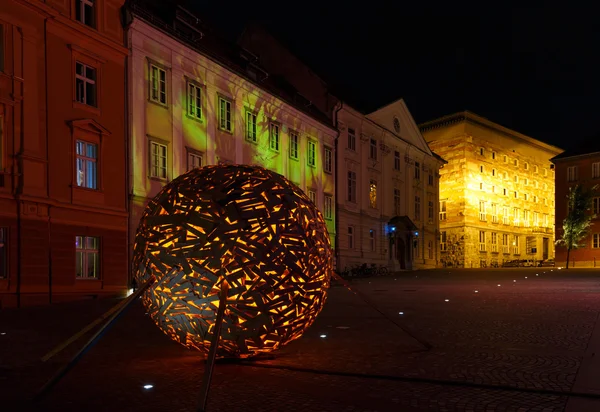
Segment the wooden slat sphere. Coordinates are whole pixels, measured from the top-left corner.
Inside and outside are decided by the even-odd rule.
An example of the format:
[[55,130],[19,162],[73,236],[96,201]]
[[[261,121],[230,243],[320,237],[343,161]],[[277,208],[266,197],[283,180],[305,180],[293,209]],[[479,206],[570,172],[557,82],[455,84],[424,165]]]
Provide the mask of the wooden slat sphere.
[[208,352],[218,309],[220,288],[224,279],[230,284],[218,352],[220,357],[245,357],[272,351],[297,338],[312,324],[324,305],[333,269],[333,253],[323,216],[302,190],[283,176],[260,167],[236,165],[220,165],[194,169],[167,184],[157,196],[149,202],[141,219],[135,240],[134,267],[136,281],[142,285],[153,273],[158,281],[143,295],[143,302],[149,315],[169,337],[188,347]]

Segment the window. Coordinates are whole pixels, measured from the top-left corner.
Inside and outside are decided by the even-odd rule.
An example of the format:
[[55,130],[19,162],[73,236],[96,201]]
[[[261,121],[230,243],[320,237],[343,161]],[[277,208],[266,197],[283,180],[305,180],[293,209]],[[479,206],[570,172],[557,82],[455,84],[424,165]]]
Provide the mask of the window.
[[150,146],[150,177],[162,179],[167,179],[167,146],[163,144],[157,142],[151,141]]
[[534,186],[537,190],[539,187],[539,183],[536,179],[534,182]]
[[278,152],[279,151],[280,141],[280,128],[278,124],[271,123],[269,126],[269,145],[270,149]]
[[348,171],[348,201],[356,203],[356,172],[352,171]]
[[514,198],[517,199],[518,199],[518,191],[514,191]]
[[578,168],[577,166],[571,166],[567,168],[567,180],[570,181],[575,181],[577,180]]
[[294,159],[298,159],[299,140],[299,136],[297,132],[293,131],[289,131],[290,143],[290,158]]
[[507,206],[503,206],[503,224],[508,225],[510,224],[509,219],[509,214],[508,210],[509,210]]
[[485,252],[486,250],[486,235],[485,231],[479,231],[479,251],[481,252]]
[[348,238],[348,249],[354,249],[354,227],[352,226],[348,226],[347,234]]
[[76,182],[77,186],[92,189],[97,189],[97,161],[98,155],[97,150],[97,146],[98,145],[78,140],[76,142]]
[[8,276],[8,257],[9,253],[8,244],[8,228],[4,227],[0,227],[0,279],[7,278]]
[[533,225],[534,227],[538,227],[539,225],[539,214],[538,212],[534,212],[533,215]]
[[370,229],[369,233],[370,247],[371,251],[375,251],[376,249],[376,240],[375,231],[372,229]]
[[400,153],[399,151],[395,151],[394,154],[394,170],[400,170]]
[[532,200],[533,200],[534,203],[537,203],[538,201],[538,197],[535,195],[534,195]]
[[543,217],[543,227],[549,227],[549,218],[548,214],[544,214]]
[[434,210],[434,204],[432,200],[429,200],[428,203],[428,220],[431,224],[433,222]]
[[325,219],[332,219],[333,217],[333,197],[330,195],[325,195],[324,200],[324,215]]
[[348,128],[348,139],[347,146],[349,150],[355,151],[356,149],[356,139],[355,130],[351,128]]
[[161,104],[166,105],[167,103],[166,86],[166,71],[163,69],[155,65],[150,65],[150,79],[151,83],[150,92],[150,100]]
[[483,173],[484,171],[484,166],[482,165],[479,166],[480,173]]
[[491,236],[491,240],[492,250],[490,250],[494,253],[497,253],[498,251],[497,233],[493,232],[492,232]]
[[428,184],[429,186],[433,186],[434,184],[434,177],[430,172],[428,175]]
[[377,140],[373,139],[370,139],[370,145],[369,158],[373,160],[377,160]]
[[87,105],[97,107],[96,94],[96,69],[80,62],[76,62],[76,77],[75,75],[76,98],[77,102]]
[[503,155],[503,161],[504,163],[508,163],[508,157],[507,155]]
[[480,147],[479,152],[481,156],[485,156],[485,149],[482,147]]
[[496,152],[492,151],[491,153],[491,157],[494,161],[496,158]]
[[99,271],[99,237],[79,236],[75,236],[76,260],[76,277],[82,279],[98,279],[100,274]]
[[528,199],[528,195],[529,194],[525,193],[523,195],[524,200],[527,201]]
[[505,196],[509,195],[506,193],[508,193],[506,188],[503,188],[503,195]]
[[420,164],[419,162],[415,162],[414,178],[418,180],[419,178],[420,180]]
[[479,217],[480,221],[486,221],[486,202],[484,201],[479,201]]
[[428,255],[429,259],[433,259],[433,243],[430,239],[428,242]]
[[188,171],[199,167],[202,167],[202,158],[201,154],[188,151],[187,162],[187,169]]
[[369,199],[370,207],[372,208],[376,208],[377,206],[377,182],[374,180],[370,180],[369,189]]
[[544,169],[544,173],[543,173],[545,177],[548,175],[548,171],[545,167]]
[[502,245],[503,253],[505,254],[509,254],[510,250],[509,249],[509,235],[507,234],[503,234],[502,237]]
[[202,91],[201,87],[197,85],[192,83],[188,83],[188,115],[196,119],[201,120],[202,118]]
[[503,175],[504,180],[508,180],[508,173],[506,172],[504,172]]
[[4,43],[4,27],[1,23],[0,26],[0,72],[4,71],[4,50],[5,52]]
[[497,204],[493,203],[491,205],[492,223],[498,223],[497,208]]
[[94,0],[76,0],[76,7],[75,14],[76,20],[86,25],[91,27],[95,27],[94,6]]
[[395,188],[394,191],[394,209],[395,215],[400,215],[401,211],[400,213],[400,189]]
[[514,178],[514,182],[518,184],[519,182],[519,176],[515,175]]
[[594,233],[593,236],[592,249],[593,247],[595,249],[600,248],[600,233]]
[[518,235],[514,235],[513,238],[513,254],[520,254],[519,236]]
[[520,224],[520,212],[519,208],[515,208],[517,207],[513,208],[513,222],[515,226],[519,226]]
[[519,166],[519,162],[518,159],[514,159],[514,166],[517,167]]
[[420,196],[415,196],[415,210],[414,217],[415,215],[415,220],[420,221],[421,219],[421,203]]
[[311,201],[312,202],[316,205],[317,204],[317,200],[316,191],[312,190],[308,190],[308,196]]
[[480,190],[482,190],[483,192],[484,188],[484,184],[483,183],[479,183]]
[[534,173],[538,173],[539,171],[539,169],[537,165],[535,165],[533,166],[534,170]]
[[232,105],[231,101],[225,98],[220,96],[218,99],[219,105],[219,127],[220,129],[228,132],[232,132]]
[[327,173],[332,173],[333,167],[333,162],[332,149],[326,146],[324,148],[324,159],[325,157],[324,171]]
[[523,217],[524,227],[529,227],[530,225],[530,212],[527,210],[522,211],[524,212]]
[[257,142],[257,119],[256,114],[248,111],[247,113],[246,111],[246,139],[253,142]]
[[308,140],[308,165],[312,167],[316,167],[316,142]]
[[413,258],[415,258],[415,259],[419,257],[419,239],[417,238],[413,240]]
[[527,170],[529,169],[529,165],[526,161],[524,164],[524,169]]
[[592,164],[592,178],[600,178],[600,162],[597,162]]
[[528,184],[528,178],[524,178],[523,181],[523,185],[527,186]]
[[496,176],[496,169],[492,169],[492,176]]
[[543,203],[546,207],[548,205],[548,201],[547,198],[543,198]]
[[446,200],[442,200],[441,202],[440,200],[440,205],[439,220],[441,221],[445,221],[447,218],[447,202]]
[[440,234],[440,251],[445,252],[447,249],[447,236],[446,231],[441,231]]
[[594,198],[593,199],[593,208],[592,210],[593,214],[600,215],[600,197],[596,197]]
[[495,187],[497,186],[492,185],[491,188],[492,193],[495,193]]

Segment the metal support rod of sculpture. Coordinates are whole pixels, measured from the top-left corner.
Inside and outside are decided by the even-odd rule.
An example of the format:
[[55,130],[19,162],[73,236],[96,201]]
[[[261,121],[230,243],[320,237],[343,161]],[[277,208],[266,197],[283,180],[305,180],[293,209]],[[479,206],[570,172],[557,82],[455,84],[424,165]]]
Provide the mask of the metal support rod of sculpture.
[[227,302],[227,295],[229,290],[229,286],[226,280],[223,280],[221,287],[219,306],[213,332],[211,345],[207,357],[201,391],[201,397],[200,406],[198,410],[200,412],[205,412],[211,383],[213,370],[220,338],[222,324]]
[[46,394],[74,367],[86,352],[90,350],[114,323],[123,312],[144,292],[155,282],[156,278],[152,275],[139,289],[125,300],[125,302],[111,317],[88,341],[73,357],[70,361],[53,376],[49,379],[37,393],[34,398],[35,403],[41,401]]

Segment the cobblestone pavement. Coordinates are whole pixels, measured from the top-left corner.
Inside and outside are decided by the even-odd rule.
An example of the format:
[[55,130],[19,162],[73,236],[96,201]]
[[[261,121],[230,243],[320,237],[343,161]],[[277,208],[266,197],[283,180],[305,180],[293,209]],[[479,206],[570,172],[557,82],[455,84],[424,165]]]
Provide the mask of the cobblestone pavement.
[[[501,411],[564,411],[600,310],[600,272],[588,270],[559,271],[551,268],[533,269],[438,271],[407,272],[388,277],[352,281],[352,285],[396,323],[387,319],[357,296],[338,285],[332,288],[325,309],[307,333],[278,352],[275,358],[243,363],[219,363],[216,367],[207,411]],[[0,364],[0,392],[9,410],[90,411],[100,410],[155,411],[197,409],[204,365],[200,355],[170,341],[144,315],[143,307],[136,303],[38,406],[26,401],[78,348],[77,344],[44,364],[39,357],[117,303],[113,299],[54,305],[50,307],[0,311]],[[427,350],[401,328],[430,343],[433,349]],[[597,403],[600,411],[600,398],[581,396],[586,402]],[[155,385],[151,390],[142,389],[145,384]]]

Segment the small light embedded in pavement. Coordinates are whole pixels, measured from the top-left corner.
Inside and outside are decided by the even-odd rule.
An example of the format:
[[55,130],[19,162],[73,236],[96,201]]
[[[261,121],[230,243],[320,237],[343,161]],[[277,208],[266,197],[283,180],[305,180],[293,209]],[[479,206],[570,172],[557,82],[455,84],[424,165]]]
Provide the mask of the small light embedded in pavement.
[[525,279],[529,278],[527,277],[526,275]]
[[478,293],[478,290],[473,291],[476,293]]
[[399,311],[399,315],[403,315],[405,313],[401,311],[400,313]]
[[322,335],[321,333],[320,338],[326,338],[327,335],[323,334]]
[[148,390],[149,389],[153,388],[153,385],[151,384],[147,384],[143,386],[143,388]]
[[513,282],[516,282],[516,280],[513,280]]
[[449,302],[449,299],[445,299],[445,302]]
[[6,335],[6,332],[1,332],[0,335]]
[[496,285],[499,287],[502,285],[500,284]]

